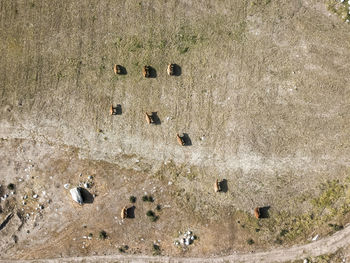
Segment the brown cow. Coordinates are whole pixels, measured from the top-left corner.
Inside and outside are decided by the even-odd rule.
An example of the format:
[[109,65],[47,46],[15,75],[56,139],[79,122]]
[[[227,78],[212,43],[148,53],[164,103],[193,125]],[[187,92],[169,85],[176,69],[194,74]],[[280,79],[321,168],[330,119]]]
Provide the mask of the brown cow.
[[260,212],[260,208],[258,207],[257,206],[254,210],[254,216],[258,219],[259,219],[261,215]]
[[151,70],[150,66],[144,66],[142,70],[142,73],[144,77],[149,78],[150,76],[150,68]]
[[123,72],[122,67],[119,65],[115,64],[113,68],[115,74],[122,74]]
[[146,120],[148,124],[154,124],[155,122],[153,115],[154,114],[148,114],[146,111],[145,114]]
[[217,178],[214,185],[214,191],[216,192],[220,192],[221,190],[221,182],[217,181],[219,180]]
[[169,64],[167,68],[167,71],[168,75],[173,76],[171,75],[175,75],[175,64]]
[[124,206],[121,211],[121,218],[124,219],[128,217],[128,208],[125,206]]
[[111,104],[110,111],[110,115],[117,115],[117,108],[112,105]]
[[177,142],[182,146],[186,145],[185,144],[184,137],[180,137],[180,135],[178,134],[176,134],[177,138]]

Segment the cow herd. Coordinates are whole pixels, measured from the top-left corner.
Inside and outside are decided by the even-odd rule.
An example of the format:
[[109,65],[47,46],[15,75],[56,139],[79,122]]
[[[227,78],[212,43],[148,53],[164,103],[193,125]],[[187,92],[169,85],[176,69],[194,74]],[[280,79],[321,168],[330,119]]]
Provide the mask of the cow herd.
[[[176,64],[169,64],[167,67],[167,74],[170,76],[176,76],[180,75],[180,67]],[[155,71],[150,65],[145,65],[142,69],[142,75],[146,78],[151,78],[156,76]],[[148,114],[150,113],[145,112],[145,119],[148,124],[156,124],[156,117],[154,113]],[[118,75],[122,75],[126,74],[126,70],[123,66],[115,64],[113,68],[114,73]],[[180,136],[177,132],[176,138],[179,145],[184,146],[186,145],[185,135]],[[214,184],[214,192],[221,192],[222,190],[221,183],[217,178]],[[128,217],[128,208],[123,206],[121,213],[121,218],[123,219]],[[118,108],[111,105],[110,110],[110,115],[118,115]],[[254,210],[254,215],[257,219],[261,218],[260,208],[257,206]]]

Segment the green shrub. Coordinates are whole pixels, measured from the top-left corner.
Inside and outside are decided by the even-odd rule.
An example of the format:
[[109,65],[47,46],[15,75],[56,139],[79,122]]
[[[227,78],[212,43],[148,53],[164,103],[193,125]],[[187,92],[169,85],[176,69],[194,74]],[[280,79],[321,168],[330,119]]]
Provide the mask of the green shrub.
[[150,211],[147,211],[146,215],[149,217],[154,217],[155,215],[153,211],[149,210]]
[[9,183],[11,184],[8,184],[7,188],[10,190],[14,190],[15,189],[15,185],[13,183]]
[[129,200],[130,200],[131,203],[135,203],[136,201],[136,197],[134,196],[130,196]]
[[102,229],[99,233],[99,238],[103,240],[105,240],[107,237],[107,233],[103,230]]
[[254,244],[254,240],[250,238],[250,239],[247,240],[247,243],[250,245]]

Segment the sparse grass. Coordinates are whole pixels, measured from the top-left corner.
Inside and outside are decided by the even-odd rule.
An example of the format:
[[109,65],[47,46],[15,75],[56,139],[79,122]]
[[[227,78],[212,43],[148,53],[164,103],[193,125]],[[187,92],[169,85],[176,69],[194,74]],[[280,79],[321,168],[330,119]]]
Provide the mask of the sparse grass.
[[251,2],[251,6],[258,6],[260,7],[265,6],[269,4],[270,4],[271,0],[254,0]]
[[186,53],[189,49],[189,47],[179,47],[178,50],[180,54],[182,54]]
[[328,0],[326,4],[329,11],[336,14],[338,16],[344,21],[348,22],[349,23],[348,21],[350,21],[350,15],[349,4],[347,0],[346,0],[343,2],[342,3],[336,0]]
[[[270,218],[258,221],[250,214],[240,212],[236,212],[240,219],[239,224],[243,230],[251,234],[253,239],[261,239],[260,233],[265,233],[270,236],[269,241],[272,244],[293,243],[297,241],[307,240],[311,238],[313,232],[324,235],[343,229],[344,221],[344,215],[348,214],[350,210],[350,181],[348,177],[344,183],[337,180],[329,181],[322,185],[320,194],[315,198],[310,201],[312,207],[306,214],[293,215],[285,211],[275,212],[271,211]],[[266,235],[264,234],[264,241],[266,241]],[[255,229],[259,229],[258,233]]]

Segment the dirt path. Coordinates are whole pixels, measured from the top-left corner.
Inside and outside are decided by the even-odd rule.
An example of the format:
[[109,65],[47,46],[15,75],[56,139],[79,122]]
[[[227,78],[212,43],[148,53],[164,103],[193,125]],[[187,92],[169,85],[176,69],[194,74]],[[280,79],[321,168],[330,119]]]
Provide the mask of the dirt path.
[[265,252],[247,253],[242,254],[238,253],[223,257],[209,258],[181,258],[163,257],[141,256],[129,255],[131,256],[118,255],[96,256],[62,258],[52,259],[30,260],[0,260],[0,262],[113,262],[117,260],[123,262],[194,262],[270,262],[283,262],[290,261],[332,253],[336,252],[338,249],[343,248],[350,244],[350,226],[348,226],[343,230],[338,232],[333,235],[308,244],[284,249],[277,249]]

